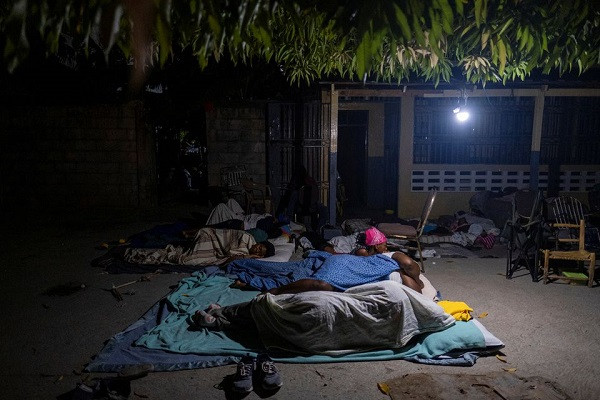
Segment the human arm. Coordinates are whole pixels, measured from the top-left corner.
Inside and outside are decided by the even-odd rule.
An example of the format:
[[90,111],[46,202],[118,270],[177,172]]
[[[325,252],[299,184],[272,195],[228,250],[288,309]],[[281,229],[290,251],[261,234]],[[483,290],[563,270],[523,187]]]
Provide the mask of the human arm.
[[414,286],[420,289],[424,287],[423,283],[420,279],[420,267],[418,263],[410,257],[404,253],[400,252],[395,252],[391,257],[398,263],[403,280],[406,285],[416,290],[415,288],[405,282],[414,282]]
[[240,259],[257,258],[261,258],[260,255],[252,254],[235,254],[237,255],[232,255],[226,259],[226,261],[221,264],[221,265],[225,266],[231,262]]
[[358,256],[368,256],[370,255],[367,249],[363,248],[360,248],[356,250],[354,254]]

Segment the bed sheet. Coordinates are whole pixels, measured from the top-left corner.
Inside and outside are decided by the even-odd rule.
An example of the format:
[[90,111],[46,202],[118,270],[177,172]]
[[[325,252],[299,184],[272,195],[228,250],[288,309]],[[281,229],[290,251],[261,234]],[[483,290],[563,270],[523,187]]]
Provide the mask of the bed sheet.
[[[244,355],[262,352],[264,348],[257,337],[250,337],[246,334],[241,337],[228,336],[221,332],[193,332],[186,321],[187,315],[171,307],[165,298],[158,302],[130,327],[112,337],[95,358],[87,365],[86,370],[92,372],[116,372],[127,366],[152,363],[156,371],[168,371],[211,367],[235,363]],[[430,364],[468,366],[473,365],[480,355],[503,347],[502,342],[486,330],[479,329],[480,323],[458,321],[455,325],[443,331],[418,336],[404,348],[396,350],[380,350],[349,354],[341,356],[283,354],[270,354],[275,361],[288,363],[322,363],[403,359],[414,362]],[[194,273],[192,277],[184,279],[169,297],[175,296],[188,303],[192,309],[203,308],[216,301],[224,305],[250,300],[258,293],[228,288],[233,279],[216,270],[212,275],[201,272]],[[166,336],[182,334],[180,349],[168,348]],[[183,340],[192,338],[205,341],[204,349],[190,354],[190,342]],[[173,328],[157,334],[158,326]],[[155,340],[154,348],[146,347],[150,339]]]

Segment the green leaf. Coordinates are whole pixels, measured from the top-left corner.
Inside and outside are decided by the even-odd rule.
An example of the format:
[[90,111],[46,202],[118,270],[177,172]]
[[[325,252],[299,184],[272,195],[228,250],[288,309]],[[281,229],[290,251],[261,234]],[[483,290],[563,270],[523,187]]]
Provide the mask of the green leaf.
[[464,28],[460,35],[461,38],[465,36],[473,27],[474,26],[470,24]]
[[506,47],[502,39],[500,37],[497,41],[499,63],[499,74],[502,76],[504,73],[505,68],[506,64]]
[[446,33],[448,34],[452,33],[452,26],[454,23],[454,18],[451,6],[450,5],[447,0],[438,0],[439,4],[441,8],[443,17],[442,20],[442,24]]
[[529,26],[525,26],[523,30],[522,31],[519,46],[519,50],[523,50],[527,44],[529,40]]
[[171,50],[170,42],[170,34],[169,29],[167,25],[163,19],[160,14],[157,14],[156,20],[156,31],[157,39],[159,43],[159,61],[161,66],[164,66],[165,63]]
[[403,36],[406,41],[410,41],[412,38],[412,34],[406,15],[398,5],[394,4],[396,17],[402,31]]
[[489,30],[485,30],[482,35],[481,38],[481,50],[483,51],[486,47],[488,43],[489,35],[490,37],[490,32]]
[[211,30],[215,37],[220,37],[221,35],[222,30],[221,25],[220,25],[218,20],[216,19],[214,15],[209,15],[208,18],[208,23]]
[[362,39],[358,45],[356,52],[356,69],[358,76],[362,79],[368,69],[369,62],[371,54],[370,50],[371,48],[371,36],[369,32],[365,32]]
[[434,9],[430,9],[429,14],[430,12],[431,26],[430,36],[429,39],[430,43],[437,40],[437,39],[442,37],[442,28],[438,20],[437,15],[433,10]]
[[548,47],[547,36],[545,31],[542,31],[542,50],[546,51],[546,52],[548,51]]
[[465,14],[464,13],[463,0],[455,0],[455,7],[457,14],[461,16]]
[[474,3],[474,14],[475,18],[476,26],[479,27],[481,23],[481,16],[482,4],[482,0],[475,0]]
[[501,29],[498,33],[497,36],[501,36],[512,23],[514,19],[513,16],[506,21]]
[[531,35],[529,35],[526,48],[526,52],[528,52],[529,53],[532,49],[534,45],[534,37]]
[[425,47],[426,43],[425,42],[425,37],[422,28],[420,20],[419,22],[419,17],[414,14],[413,15],[413,29],[415,34],[415,38],[418,44],[424,47]]

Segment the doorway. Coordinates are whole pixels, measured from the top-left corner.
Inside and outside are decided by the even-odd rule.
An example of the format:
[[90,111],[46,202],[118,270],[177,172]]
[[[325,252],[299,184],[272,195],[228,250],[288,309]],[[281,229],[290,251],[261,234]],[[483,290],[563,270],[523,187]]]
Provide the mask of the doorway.
[[367,180],[368,118],[369,114],[367,110],[339,110],[338,115],[338,152],[337,167],[341,182],[344,186],[345,190],[345,194],[344,213],[353,214],[352,210],[356,210],[365,209],[367,205]]

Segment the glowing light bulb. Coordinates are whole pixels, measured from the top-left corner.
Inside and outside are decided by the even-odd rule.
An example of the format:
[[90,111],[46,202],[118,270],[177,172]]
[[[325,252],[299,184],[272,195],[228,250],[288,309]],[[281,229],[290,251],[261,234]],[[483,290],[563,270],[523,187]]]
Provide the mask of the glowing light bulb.
[[469,119],[470,115],[469,112],[465,110],[462,110],[456,113],[456,117],[458,121],[463,122]]

